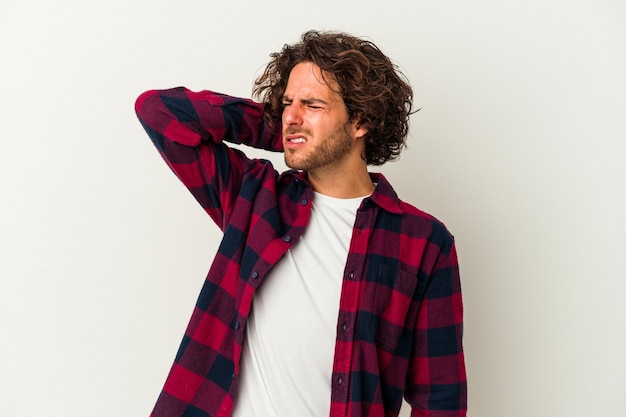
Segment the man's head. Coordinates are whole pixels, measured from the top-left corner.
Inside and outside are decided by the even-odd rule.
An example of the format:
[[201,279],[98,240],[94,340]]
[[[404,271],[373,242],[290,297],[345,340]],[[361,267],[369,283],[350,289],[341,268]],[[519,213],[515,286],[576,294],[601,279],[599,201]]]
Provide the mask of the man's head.
[[282,117],[284,96],[291,71],[299,63],[312,62],[324,72],[332,75],[333,80],[323,80],[336,90],[345,103],[349,120],[365,128],[368,132],[362,137],[365,141],[365,158],[368,164],[379,165],[398,157],[405,144],[412,107],[412,90],[405,77],[398,69],[372,42],[343,33],[308,31],[302,35],[300,42],[292,45],[285,45],[282,50],[271,55],[272,59],[261,76],[256,80],[254,92],[265,104],[266,117],[277,122]]

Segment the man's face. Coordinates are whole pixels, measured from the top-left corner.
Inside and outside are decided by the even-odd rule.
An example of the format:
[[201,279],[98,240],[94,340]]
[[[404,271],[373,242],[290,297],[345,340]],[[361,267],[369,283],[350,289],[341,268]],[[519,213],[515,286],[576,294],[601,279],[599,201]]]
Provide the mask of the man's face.
[[326,79],[322,77],[322,72],[318,66],[310,62],[304,62],[296,65],[291,71],[283,99],[284,108],[282,116],[284,155],[287,166],[293,169],[312,171],[320,168],[339,167],[346,162],[353,147],[354,139],[352,124],[348,123],[348,115],[345,105],[341,96],[329,87],[328,82],[336,91],[336,82],[329,73],[325,73]]

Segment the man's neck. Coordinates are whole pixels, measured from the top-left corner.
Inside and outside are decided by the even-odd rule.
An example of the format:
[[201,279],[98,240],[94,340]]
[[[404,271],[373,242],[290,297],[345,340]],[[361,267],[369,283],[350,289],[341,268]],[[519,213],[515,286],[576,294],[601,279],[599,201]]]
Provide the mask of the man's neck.
[[372,193],[375,187],[367,171],[366,164],[354,170],[343,170],[339,171],[325,170],[323,172],[315,171],[308,171],[308,177],[309,181],[316,192],[335,198],[354,198],[369,195]]

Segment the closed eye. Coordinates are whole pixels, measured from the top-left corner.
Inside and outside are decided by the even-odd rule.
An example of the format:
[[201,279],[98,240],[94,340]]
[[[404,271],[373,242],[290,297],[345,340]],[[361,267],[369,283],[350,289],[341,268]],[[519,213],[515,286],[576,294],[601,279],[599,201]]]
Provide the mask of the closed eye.
[[305,99],[307,100],[302,100],[303,105],[304,104],[308,107],[312,109],[320,109],[324,107],[324,106],[328,104],[322,100],[318,99]]

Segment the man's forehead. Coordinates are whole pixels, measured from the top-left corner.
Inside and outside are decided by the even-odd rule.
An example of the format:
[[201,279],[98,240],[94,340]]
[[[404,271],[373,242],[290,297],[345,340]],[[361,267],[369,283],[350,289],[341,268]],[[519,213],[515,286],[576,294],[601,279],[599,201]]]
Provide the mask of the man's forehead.
[[317,99],[321,100],[325,98],[319,94],[331,96],[338,95],[339,90],[336,78],[332,73],[322,70],[315,64],[311,62],[302,62],[293,67],[290,73],[284,96],[288,98],[298,93],[299,98]]

